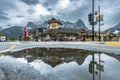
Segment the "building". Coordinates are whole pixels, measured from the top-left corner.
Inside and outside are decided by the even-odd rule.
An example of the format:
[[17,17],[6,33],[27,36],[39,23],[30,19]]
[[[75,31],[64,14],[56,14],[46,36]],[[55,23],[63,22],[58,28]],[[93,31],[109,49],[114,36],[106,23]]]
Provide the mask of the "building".
[[81,29],[67,28],[63,27],[61,22],[54,18],[52,18],[52,19],[48,21],[49,26],[49,30],[48,28],[45,32],[44,31],[42,35],[43,35],[47,42],[48,41],[75,41],[80,40],[85,41],[85,40],[87,37],[87,33],[85,29]]
[[116,30],[113,32],[116,36],[118,41],[120,42],[120,30]]
[[[118,32],[116,35],[114,32],[106,31],[104,32],[100,32],[100,41],[118,41],[119,39]],[[99,32],[95,31],[94,32],[94,41],[99,41]],[[88,37],[87,41],[91,41],[92,39],[92,31],[90,30],[87,31],[89,37]]]
[[44,35],[42,34],[48,29],[40,26],[39,28],[29,31],[29,36],[31,41],[44,41],[45,39]]
[[0,36],[0,42],[5,42],[6,40],[6,36]]
[[118,41],[119,39],[119,38],[118,34],[116,34],[113,32],[108,31],[104,32],[103,36],[104,34],[103,41]]

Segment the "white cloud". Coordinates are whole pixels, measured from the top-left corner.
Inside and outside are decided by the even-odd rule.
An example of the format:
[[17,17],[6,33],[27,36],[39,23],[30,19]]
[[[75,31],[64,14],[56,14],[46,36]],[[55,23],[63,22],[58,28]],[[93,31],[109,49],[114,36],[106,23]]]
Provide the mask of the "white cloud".
[[[120,10],[119,12],[120,7],[120,6],[119,6],[115,4],[114,3],[110,5],[111,4],[107,4],[103,3],[105,4],[101,6],[101,14],[104,14],[104,18],[103,16],[104,21],[100,23],[104,23],[104,25],[100,28],[103,30],[105,30],[111,27],[113,27],[119,23],[120,21],[120,19],[118,19],[120,16],[119,17]],[[112,5],[112,6],[111,7],[111,5]]]
[[[17,9],[10,9],[7,11],[5,12],[9,15],[7,16],[12,20],[10,20],[6,23],[13,25],[26,25],[28,21],[32,21],[40,19],[41,16],[45,16],[50,15],[50,14],[49,10],[48,12],[46,8],[41,5],[43,4],[32,5],[30,6],[22,2],[17,0],[15,3],[16,3],[17,7]],[[27,11],[30,10],[34,12],[32,14]],[[24,17],[16,17],[20,15]]]
[[70,3],[70,0],[59,0],[58,5],[59,8],[64,9],[68,7]]
[[[92,4],[91,0],[60,0],[56,1],[52,0],[51,1],[45,0],[39,0],[39,3],[35,5],[28,5],[25,3],[19,0],[17,0],[9,1],[7,4],[7,0],[5,2],[6,2],[4,6],[8,8],[9,6],[9,10],[5,8],[6,9],[2,11],[5,12],[6,12],[9,14],[6,16],[12,20],[8,20],[5,22],[1,21],[0,23],[3,24],[8,24],[8,23],[13,25],[16,24],[20,24],[22,25],[27,24],[28,21],[40,21],[49,16],[60,18],[64,20],[73,21],[77,21],[77,19],[82,19],[85,24],[85,25],[90,26],[88,20],[88,15],[91,11],[91,2]],[[116,0],[113,2],[109,0],[96,0],[95,3],[95,11],[98,10],[98,6],[100,3],[101,7],[101,13],[105,14],[104,15],[104,19],[103,23],[106,25],[101,26],[102,30],[104,30],[111,27],[115,26],[116,24],[120,22],[119,18],[120,18],[119,14],[120,12],[120,8],[119,4],[120,0]],[[16,16],[21,15],[25,17],[16,17]],[[50,10],[46,9],[48,8],[52,9]],[[3,2],[5,1],[4,0],[0,0]]]
[[88,4],[85,0],[78,0],[78,3],[77,0],[75,3],[74,1],[74,6],[78,8],[83,7],[84,4],[84,6]]
[[56,3],[56,8],[61,9],[66,9],[64,10],[68,9],[66,10],[71,10],[71,11],[76,9],[79,8],[80,8],[84,5],[86,5],[86,4],[85,0],[76,0],[72,1],[68,0],[59,0],[57,4]]
[[71,12],[76,9],[76,6],[75,8],[74,3],[69,0],[59,0],[55,7],[55,10],[58,12],[65,11],[63,12],[67,13]]
[[[11,20],[10,19],[7,23],[12,25],[23,24],[22,22],[26,21],[25,20],[25,16],[29,15],[28,14],[27,11],[30,7],[24,3],[20,1],[16,0],[15,1],[17,8],[18,9],[14,8],[16,9],[10,9],[5,12],[9,15],[8,16]],[[20,15],[24,17],[21,18],[16,16]]]
[[36,12],[32,15],[36,17],[41,16],[45,16],[50,14],[50,12],[45,9],[47,8],[44,8],[41,4],[37,4],[39,5],[33,6],[33,8],[35,11]]

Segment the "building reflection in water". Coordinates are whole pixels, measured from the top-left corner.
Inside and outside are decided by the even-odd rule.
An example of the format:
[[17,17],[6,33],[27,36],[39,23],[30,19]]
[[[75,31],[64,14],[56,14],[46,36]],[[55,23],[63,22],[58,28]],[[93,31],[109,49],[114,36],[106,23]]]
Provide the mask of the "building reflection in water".
[[[53,49],[45,48],[47,49],[43,48],[39,49],[41,48],[31,48],[33,49],[29,49],[29,53],[28,50],[28,49],[23,50],[25,51],[18,51],[16,55],[16,53],[9,54],[17,58],[19,57],[23,57],[23,55],[26,60],[27,58],[28,63],[32,62],[37,59],[40,59],[46,63],[52,65],[50,66],[54,67],[58,65],[62,64],[66,62],[67,63],[74,61],[78,63],[80,65],[84,62],[86,57],[89,55],[89,51],[87,51],[76,49]],[[25,54],[20,54],[23,53]]]

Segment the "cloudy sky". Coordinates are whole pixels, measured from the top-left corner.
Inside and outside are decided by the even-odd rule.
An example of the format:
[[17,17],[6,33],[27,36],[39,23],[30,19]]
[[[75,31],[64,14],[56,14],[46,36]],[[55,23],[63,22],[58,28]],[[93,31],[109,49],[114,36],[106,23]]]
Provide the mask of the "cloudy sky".
[[[28,21],[41,22],[42,22],[51,18],[52,17],[58,18],[62,20],[67,21],[75,22],[79,19],[83,20],[86,26],[90,29],[91,29],[91,26],[89,25],[88,18],[88,13],[92,12],[91,11],[91,6],[92,0],[0,0],[0,26],[5,27],[3,28],[8,27],[14,25],[22,25],[22,26],[26,25]],[[104,23],[104,25],[100,27],[104,30],[114,26],[120,22],[120,4],[119,6],[120,0],[95,0],[95,11],[99,10],[98,9],[98,5],[101,5],[101,14],[104,14],[104,21],[100,23]],[[96,31],[98,27],[97,26],[99,25],[96,25],[95,27]]]

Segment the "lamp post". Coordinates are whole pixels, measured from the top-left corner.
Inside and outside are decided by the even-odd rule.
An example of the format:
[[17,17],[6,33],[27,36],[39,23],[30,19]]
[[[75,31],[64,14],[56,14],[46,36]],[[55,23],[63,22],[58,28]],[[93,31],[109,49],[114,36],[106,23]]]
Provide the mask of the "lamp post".
[[92,27],[92,41],[94,41],[94,0],[92,0],[92,20],[93,18]]
[[100,5],[98,6],[99,16],[99,30],[98,28],[99,36],[99,41],[101,41],[100,30]]
[[94,41],[94,25],[98,24],[96,23],[98,22],[94,22],[94,15],[96,15],[96,13],[94,13],[94,0],[92,0],[92,13],[89,13],[88,15],[88,19],[90,23],[91,26],[92,24],[92,41]]
[[118,34],[119,34],[119,43],[120,41],[120,30]]

